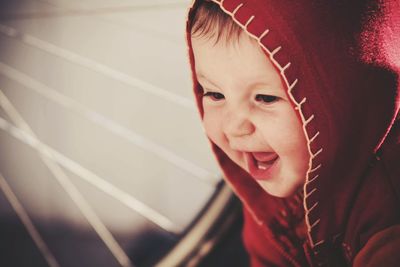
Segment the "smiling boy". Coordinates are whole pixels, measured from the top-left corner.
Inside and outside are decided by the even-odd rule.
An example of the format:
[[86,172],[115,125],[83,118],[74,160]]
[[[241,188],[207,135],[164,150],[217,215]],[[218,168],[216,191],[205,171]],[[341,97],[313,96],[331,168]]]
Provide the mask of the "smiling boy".
[[227,181],[243,203],[245,220],[243,238],[253,266],[395,266],[399,262],[400,236],[400,160],[400,123],[396,117],[399,111],[398,66],[379,53],[379,34],[384,23],[384,4],[373,1],[268,1],[248,0],[202,1],[194,1],[189,13],[187,27],[187,37],[194,84],[194,91],[205,130]]
[[308,167],[308,152],[303,130],[286,94],[280,77],[269,60],[265,60],[265,56],[257,42],[245,34],[240,34],[235,42],[218,42],[193,35],[192,44],[196,66],[196,75],[203,90],[202,104],[204,111],[203,121],[205,129],[211,141],[224,151],[230,159],[251,175],[265,191],[274,196],[285,197],[292,195],[304,182],[304,178]]

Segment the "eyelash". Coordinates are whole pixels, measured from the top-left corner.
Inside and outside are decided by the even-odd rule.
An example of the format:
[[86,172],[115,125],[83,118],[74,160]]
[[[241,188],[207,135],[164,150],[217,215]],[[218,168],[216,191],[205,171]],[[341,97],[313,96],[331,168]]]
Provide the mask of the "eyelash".
[[[267,104],[271,104],[281,99],[280,98],[276,96],[270,95],[257,94],[255,98],[256,101],[259,102]],[[225,98],[223,94],[216,92],[207,92],[203,94],[203,97],[209,97],[214,101],[219,101]]]
[[213,101],[217,101],[221,100],[225,98],[223,94],[216,92],[207,92],[203,94],[203,97],[210,97]]
[[279,100],[280,98],[276,96],[270,95],[257,94],[255,98],[255,99],[257,102],[261,102],[266,104],[270,104],[275,102]]

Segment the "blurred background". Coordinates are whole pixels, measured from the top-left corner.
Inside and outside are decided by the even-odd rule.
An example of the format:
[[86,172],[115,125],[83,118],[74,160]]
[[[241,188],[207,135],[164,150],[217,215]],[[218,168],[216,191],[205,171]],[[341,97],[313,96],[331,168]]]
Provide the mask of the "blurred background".
[[194,103],[184,35],[186,10],[190,2],[185,0],[0,0],[0,266],[245,266],[247,259],[240,241],[241,216],[240,205],[223,183],[203,131]]

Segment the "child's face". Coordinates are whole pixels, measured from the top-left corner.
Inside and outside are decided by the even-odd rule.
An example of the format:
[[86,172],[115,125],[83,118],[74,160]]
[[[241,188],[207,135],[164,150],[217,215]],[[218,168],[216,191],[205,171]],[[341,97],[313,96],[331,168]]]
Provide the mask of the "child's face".
[[203,104],[204,110],[203,121],[207,135],[219,147],[237,164],[251,175],[265,191],[272,195],[280,197],[286,197],[290,195],[304,183],[308,165],[309,155],[303,130],[301,125],[287,97],[279,74],[265,55],[257,43],[245,34],[241,34],[239,41],[226,42],[222,40],[216,44],[214,40],[200,37],[193,37],[192,42],[197,78],[204,90]]

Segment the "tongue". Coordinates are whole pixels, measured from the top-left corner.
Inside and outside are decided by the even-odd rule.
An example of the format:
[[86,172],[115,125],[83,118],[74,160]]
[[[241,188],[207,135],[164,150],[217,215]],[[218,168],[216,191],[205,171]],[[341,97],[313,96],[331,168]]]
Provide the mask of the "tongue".
[[275,153],[271,152],[252,152],[253,157],[258,161],[261,162],[268,162],[276,159],[279,156]]

